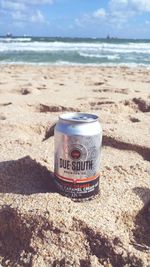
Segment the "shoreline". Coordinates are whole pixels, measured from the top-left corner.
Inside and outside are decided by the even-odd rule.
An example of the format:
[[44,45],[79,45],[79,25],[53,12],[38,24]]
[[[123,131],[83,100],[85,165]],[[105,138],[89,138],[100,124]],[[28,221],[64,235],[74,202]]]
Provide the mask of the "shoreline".
[[31,63],[25,62],[18,62],[2,63],[1,61],[0,66],[23,66],[46,67],[80,67],[78,68],[82,67],[89,68],[87,67],[100,68],[120,68],[143,69],[150,69],[150,65],[142,64],[131,63],[129,64],[120,63],[116,64],[111,63],[103,64],[94,64],[86,63],[88,64],[76,63],[63,63],[65,62],[59,63],[45,63],[29,62]]

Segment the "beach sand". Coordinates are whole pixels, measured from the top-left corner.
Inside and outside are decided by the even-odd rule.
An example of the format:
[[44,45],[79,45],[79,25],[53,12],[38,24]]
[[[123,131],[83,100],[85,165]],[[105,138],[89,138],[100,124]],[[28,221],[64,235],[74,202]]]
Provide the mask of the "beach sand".
[[[1,266],[28,266],[41,267],[56,266],[115,267],[129,266],[136,267],[150,267],[150,261],[150,115],[150,70],[141,68],[113,67],[65,67],[14,65],[0,65],[0,72],[0,260]],[[53,181],[54,144],[53,125],[58,119],[59,114],[67,111],[79,111],[98,114],[103,130],[103,141],[100,172],[100,193],[94,200],[78,203],[55,192]]]

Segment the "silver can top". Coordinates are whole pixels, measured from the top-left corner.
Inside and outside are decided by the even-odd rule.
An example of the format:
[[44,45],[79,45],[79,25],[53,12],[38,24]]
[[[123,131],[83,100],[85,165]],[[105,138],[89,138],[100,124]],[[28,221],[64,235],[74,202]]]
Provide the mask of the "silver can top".
[[72,122],[83,122],[81,123],[85,122],[84,123],[94,122],[98,120],[98,116],[93,114],[83,113],[77,112],[73,113],[75,112],[71,113],[65,113],[60,115],[59,118],[59,119]]

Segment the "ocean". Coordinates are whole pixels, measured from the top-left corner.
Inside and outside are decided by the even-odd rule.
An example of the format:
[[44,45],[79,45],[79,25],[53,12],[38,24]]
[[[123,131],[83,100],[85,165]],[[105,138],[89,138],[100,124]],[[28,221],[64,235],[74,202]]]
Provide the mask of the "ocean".
[[87,38],[62,38],[58,37],[54,38],[44,37],[14,37],[8,38],[4,37],[0,37],[0,64],[34,64],[67,65],[91,65],[115,66],[117,65],[134,67],[141,66],[150,68],[150,40],[121,39],[109,39]]

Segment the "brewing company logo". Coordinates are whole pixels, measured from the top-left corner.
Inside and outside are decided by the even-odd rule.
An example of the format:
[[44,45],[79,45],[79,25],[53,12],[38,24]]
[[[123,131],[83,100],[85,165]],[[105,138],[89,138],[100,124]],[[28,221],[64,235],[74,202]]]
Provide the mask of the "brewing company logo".
[[74,150],[70,151],[70,154],[71,158],[75,160],[76,159],[80,159],[81,155],[81,151],[78,149],[72,149]]
[[84,160],[86,160],[88,152],[87,154],[87,152],[86,148],[83,146],[79,144],[73,144],[69,150],[69,155],[72,160],[81,160],[79,159]]

